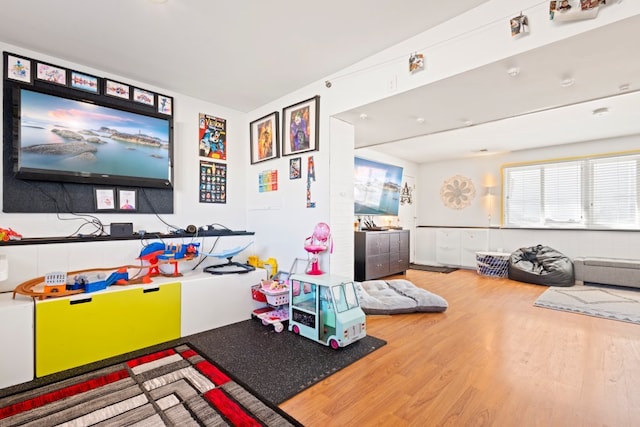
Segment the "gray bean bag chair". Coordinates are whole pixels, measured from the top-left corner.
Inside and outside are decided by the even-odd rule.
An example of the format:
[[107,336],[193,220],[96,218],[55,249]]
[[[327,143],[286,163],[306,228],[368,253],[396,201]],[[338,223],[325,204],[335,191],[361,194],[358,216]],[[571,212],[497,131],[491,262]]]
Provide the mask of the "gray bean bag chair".
[[393,314],[423,312],[444,312],[448,307],[448,303],[444,298],[418,287],[409,281],[404,279],[393,279],[391,280],[373,280],[355,283],[358,296],[361,307],[366,314]]
[[558,251],[547,246],[539,245],[535,246],[521,248],[513,252],[510,256],[508,268],[508,278],[513,280],[540,285],[569,287],[575,285],[573,262],[567,257]]

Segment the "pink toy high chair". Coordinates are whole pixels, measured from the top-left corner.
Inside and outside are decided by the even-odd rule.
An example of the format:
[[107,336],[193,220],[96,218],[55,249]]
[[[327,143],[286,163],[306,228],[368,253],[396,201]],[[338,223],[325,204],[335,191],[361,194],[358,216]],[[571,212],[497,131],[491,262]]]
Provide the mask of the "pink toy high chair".
[[326,223],[320,222],[315,227],[312,235],[305,239],[304,249],[311,255],[311,267],[306,273],[310,275],[320,275],[324,273],[319,268],[319,253],[323,252],[329,249],[332,253],[332,240],[329,226]]

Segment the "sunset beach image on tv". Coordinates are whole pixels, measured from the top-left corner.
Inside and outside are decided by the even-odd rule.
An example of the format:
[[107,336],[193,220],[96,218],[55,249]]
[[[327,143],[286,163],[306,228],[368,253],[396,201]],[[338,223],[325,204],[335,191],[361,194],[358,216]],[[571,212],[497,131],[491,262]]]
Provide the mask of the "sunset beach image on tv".
[[19,172],[47,175],[41,179],[55,180],[56,175],[60,175],[63,182],[70,177],[94,177],[105,181],[94,181],[109,183],[109,178],[120,177],[122,183],[126,183],[126,177],[151,182],[171,182],[170,142],[171,138],[171,124],[168,120],[99,105],[89,102],[61,97],[21,88],[20,93]]

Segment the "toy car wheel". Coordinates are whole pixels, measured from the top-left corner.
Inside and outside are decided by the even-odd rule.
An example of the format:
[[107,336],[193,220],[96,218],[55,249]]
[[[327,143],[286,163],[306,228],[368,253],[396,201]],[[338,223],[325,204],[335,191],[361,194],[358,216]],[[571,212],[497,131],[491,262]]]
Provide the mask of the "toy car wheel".
[[274,326],[275,332],[279,333],[283,331],[284,327],[281,323],[275,323]]
[[266,326],[267,324],[268,326],[268,322],[264,319],[262,319],[262,324]]
[[331,339],[329,343],[330,347],[335,350],[337,350],[339,348],[339,344],[337,340],[333,339]]
[[294,325],[292,329],[293,332],[297,335],[301,334],[300,333],[300,330],[298,326],[296,325]]

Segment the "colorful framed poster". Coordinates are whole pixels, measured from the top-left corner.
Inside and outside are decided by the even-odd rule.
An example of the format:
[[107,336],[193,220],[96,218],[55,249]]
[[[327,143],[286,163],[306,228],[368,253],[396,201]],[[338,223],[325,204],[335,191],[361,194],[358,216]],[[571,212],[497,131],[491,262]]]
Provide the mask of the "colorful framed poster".
[[319,95],[312,98],[290,106],[283,109],[282,148],[282,155],[286,156],[304,152],[318,150],[319,122]]
[[70,86],[74,88],[94,93],[99,93],[98,81],[97,77],[73,71],[71,73]]
[[297,179],[301,178],[301,157],[296,157],[298,158],[294,158],[290,159],[289,164],[289,179],[294,180],[292,179]]
[[168,96],[160,95],[158,95],[158,102],[157,111],[160,113],[167,115],[172,115],[172,102],[173,98]]
[[24,83],[31,84],[33,83],[31,65],[32,61],[28,59],[10,54],[5,54],[5,69],[7,78]]
[[95,201],[95,207],[96,211],[110,211],[115,210],[115,191],[113,188],[105,189],[100,189],[96,188],[94,191]]
[[200,113],[199,116],[199,156],[204,157],[221,160],[226,160],[226,120],[224,119]]
[[155,94],[151,92],[143,90],[138,88],[134,88],[133,93],[133,100],[136,102],[151,106],[155,106]]
[[111,80],[105,79],[105,87],[104,91],[105,95],[107,95],[124,99],[130,99],[130,89],[129,85],[117,82]]
[[279,157],[279,112],[274,112],[265,116],[250,123],[250,140],[251,164],[253,164]]
[[67,73],[66,69],[65,69],[47,64],[38,62],[36,68],[36,77],[37,79],[65,86],[67,85]]
[[119,210],[133,211],[137,210],[137,191],[134,189],[118,189],[118,204]]
[[265,192],[278,191],[278,172],[276,168],[272,170],[262,171],[259,175],[259,192],[261,193]]
[[218,163],[204,160],[200,160],[200,177],[199,200],[200,203],[226,203],[227,173],[227,165],[222,163]]

